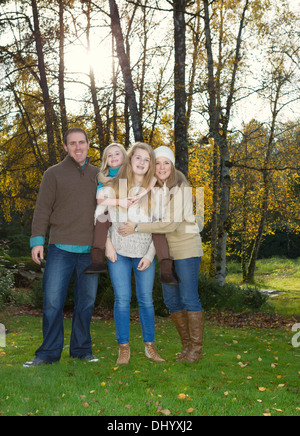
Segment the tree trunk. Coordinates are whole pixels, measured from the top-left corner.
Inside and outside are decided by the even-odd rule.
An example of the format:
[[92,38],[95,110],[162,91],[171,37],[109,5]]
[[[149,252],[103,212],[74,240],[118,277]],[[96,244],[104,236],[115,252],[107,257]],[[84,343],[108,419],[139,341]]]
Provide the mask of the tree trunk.
[[175,53],[174,79],[175,91],[175,113],[174,117],[175,121],[175,145],[176,167],[188,177],[188,164],[189,160],[188,155],[187,117],[186,108],[187,98],[185,84],[186,60],[186,25],[185,20],[186,0],[174,0],[174,17]]
[[[220,70],[219,72],[222,49],[223,15],[221,10],[221,19],[219,41],[219,66],[215,75],[214,67],[213,48],[208,0],[203,0],[204,10],[205,33],[207,58],[208,76],[209,112],[210,134],[218,145],[220,156],[220,195],[218,192],[219,204],[219,211],[218,228],[215,261],[215,279],[221,285],[225,285],[226,275],[226,258],[227,236],[230,225],[229,212],[230,190],[231,183],[230,174],[230,157],[227,137],[229,120],[233,103],[233,98],[235,90],[236,78],[238,68],[240,61],[240,57],[242,37],[242,32],[244,28],[245,19],[245,15],[249,5],[249,0],[246,0],[240,22],[239,30],[236,41],[235,56],[232,73],[229,83],[230,85],[226,103],[225,114],[222,114],[221,101],[221,97]],[[215,235],[213,235],[212,243],[215,242]],[[214,193],[215,197],[218,194]]]
[[39,18],[37,4],[36,0],[31,1],[34,23],[34,34],[37,53],[38,59],[38,67],[40,75],[40,84],[42,91],[45,114],[46,131],[47,135],[48,149],[49,164],[54,165],[57,163],[56,154],[53,125],[54,125],[53,114],[53,108],[49,93],[46,72],[43,50],[43,45],[42,38],[40,30],[39,22]]
[[116,41],[116,45],[117,53],[119,60],[123,76],[125,87],[125,91],[127,96],[130,113],[132,122],[132,126],[136,143],[137,142],[143,142],[143,134],[141,121],[136,99],[130,65],[129,60],[125,52],[124,39],[121,27],[120,18],[118,8],[115,0],[109,0],[111,21],[112,32],[114,36]]
[[256,266],[256,262],[261,244],[267,216],[268,209],[269,191],[269,176],[265,170],[264,175],[264,192],[262,204],[262,210],[260,222],[257,234],[255,239],[250,257],[246,275],[244,281],[250,283],[254,281],[254,275]]
[[[89,75],[90,81],[90,87],[94,112],[94,117],[99,144],[99,148],[102,153],[106,145],[105,142],[105,138],[103,124],[101,116],[101,113],[97,97],[97,93],[95,75],[92,65],[90,65],[90,71]],[[87,18],[86,39],[87,37],[87,50],[90,54],[91,46],[90,38],[91,18],[91,2],[89,1],[87,5],[87,10],[84,12]]]
[[60,30],[59,49],[59,103],[60,107],[61,123],[63,135],[68,129],[68,123],[66,107],[65,94],[64,71],[65,73],[64,56],[64,44],[65,38],[64,15],[64,0],[59,0],[59,26]]

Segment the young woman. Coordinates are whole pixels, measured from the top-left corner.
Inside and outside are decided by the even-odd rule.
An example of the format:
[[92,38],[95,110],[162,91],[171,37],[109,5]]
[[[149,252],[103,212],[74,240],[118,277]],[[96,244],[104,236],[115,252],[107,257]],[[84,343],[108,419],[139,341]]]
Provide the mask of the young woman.
[[161,187],[160,193],[164,197],[163,214],[163,220],[159,222],[137,224],[128,222],[118,230],[120,234],[127,237],[134,232],[166,234],[171,255],[174,259],[175,268],[179,281],[178,285],[163,285],[163,290],[165,303],[169,310],[173,321],[181,338],[183,349],[178,359],[193,363],[202,359],[204,316],[198,293],[198,281],[200,262],[203,255],[202,244],[198,226],[195,222],[191,190],[185,188],[190,187],[184,175],[175,169],[175,158],[173,152],[167,147],[160,147],[155,150],[156,164],[156,175]]
[[[129,333],[131,290],[131,276],[133,268],[136,282],[136,293],[139,306],[139,312],[145,346],[145,352],[147,357],[158,363],[164,361],[157,352],[154,345],[155,339],[155,317],[152,297],[155,272],[155,264],[154,260],[155,252],[151,234],[135,233],[124,240],[117,231],[126,218],[127,213],[131,220],[136,223],[149,221],[150,196],[144,194],[139,203],[129,207],[128,211],[121,207],[109,206],[109,212],[112,222],[106,247],[106,253],[108,260],[108,267],[115,294],[114,314],[119,348],[119,357],[116,365],[128,365],[130,360]],[[153,180],[155,169],[155,157],[152,149],[149,145],[142,143],[135,143],[128,152],[128,164],[121,168],[117,177],[105,187],[106,195],[117,198],[137,196],[148,190]]]

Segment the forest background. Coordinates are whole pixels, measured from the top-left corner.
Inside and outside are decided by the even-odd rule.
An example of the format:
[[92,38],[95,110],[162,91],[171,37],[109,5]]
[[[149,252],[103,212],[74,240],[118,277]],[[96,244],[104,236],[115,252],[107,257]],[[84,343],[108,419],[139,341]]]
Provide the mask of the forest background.
[[31,220],[39,187],[45,169],[63,160],[62,135],[69,127],[80,126],[88,131],[95,165],[100,165],[102,151],[110,142],[120,142],[127,147],[135,141],[144,141],[155,147],[162,145],[170,146],[176,154],[177,167],[187,175],[193,188],[205,187],[205,221],[202,235],[210,262],[209,273],[223,286],[226,278],[226,263],[229,256],[240,260],[244,281],[253,281],[257,257],[278,254],[293,258],[300,257],[300,165],[299,10],[296,1],[280,0],[193,0],[54,0],[50,3],[42,0],[8,1],[0,1],[0,222],[0,239],[9,241],[10,253],[15,256],[28,256]]

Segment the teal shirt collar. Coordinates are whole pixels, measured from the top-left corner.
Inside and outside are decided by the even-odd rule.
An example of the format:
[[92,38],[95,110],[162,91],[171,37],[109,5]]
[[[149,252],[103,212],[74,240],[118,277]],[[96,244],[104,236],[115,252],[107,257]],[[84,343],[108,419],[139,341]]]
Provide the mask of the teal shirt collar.
[[122,167],[114,168],[109,167],[109,170],[108,177],[116,177],[119,171],[119,169]]

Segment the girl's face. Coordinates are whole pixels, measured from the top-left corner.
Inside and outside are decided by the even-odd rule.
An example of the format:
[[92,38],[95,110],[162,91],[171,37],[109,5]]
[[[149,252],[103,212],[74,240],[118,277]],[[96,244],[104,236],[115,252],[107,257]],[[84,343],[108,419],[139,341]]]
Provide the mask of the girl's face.
[[119,147],[115,146],[114,146],[109,149],[108,154],[107,161],[107,165],[111,168],[118,168],[122,165],[124,161],[124,157],[122,152]]
[[134,153],[131,159],[131,163],[132,169],[134,174],[139,175],[141,176],[146,174],[149,171],[151,159],[149,154],[146,150],[138,148]]
[[156,172],[155,174],[158,179],[163,182],[164,182],[170,177],[172,169],[172,163],[168,158],[162,157],[160,157],[156,159]]

